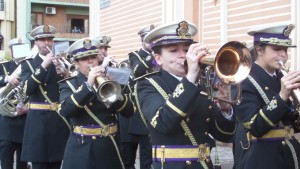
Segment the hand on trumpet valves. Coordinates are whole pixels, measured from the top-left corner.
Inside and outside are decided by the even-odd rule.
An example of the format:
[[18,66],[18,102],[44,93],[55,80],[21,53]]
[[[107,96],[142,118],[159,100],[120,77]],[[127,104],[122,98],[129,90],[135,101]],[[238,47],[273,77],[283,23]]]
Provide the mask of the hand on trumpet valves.
[[91,68],[90,69],[90,70],[88,74],[88,78],[87,83],[90,85],[88,86],[93,86],[95,83],[96,78],[100,76],[104,77],[105,75],[105,68],[104,68],[101,66],[96,66]]
[[54,59],[57,59],[57,57],[55,57],[53,53],[49,47],[47,45],[46,48],[49,52],[45,57],[41,65],[44,69],[47,69],[48,66],[51,65]]
[[207,46],[199,43],[191,44],[186,55],[186,59],[188,67],[188,71],[186,76],[189,81],[193,83],[195,83],[197,79],[200,69],[199,64],[199,60],[200,62],[201,58],[208,54],[209,54],[209,52]]
[[300,86],[300,71],[296,70],[294,70],[287,72],[281,79],[281,89],[279,93],[280,97],[285,101],[290,97],[292,91],[299,88]]
[[101,66],[105,68],[109,66],[110,63],[117,64],[117,62],[113,59],[115,59],[114,56],[109,56],[105,57],[103,61]]

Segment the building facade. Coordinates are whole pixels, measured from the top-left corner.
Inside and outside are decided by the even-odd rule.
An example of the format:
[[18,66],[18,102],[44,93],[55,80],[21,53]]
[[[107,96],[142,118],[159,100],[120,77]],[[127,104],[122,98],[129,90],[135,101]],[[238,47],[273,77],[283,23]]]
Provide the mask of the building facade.
[[[295,0],[202,0],[142,0],[138,1],[132,0],[90,0],[91,14],[94,14],[91,23],[95,25],[94,29],[99,29],[91,31],[91,35],[94,36],[101,34],[107,35],[112,37],[110,54],[115,56],[120,60],[126,59],[129,52],[140,47],[140,40],[136,32],[144,26],[151,24],[159,25],[176,21],[186,20],[192,22],[197,25],[198,29],[196,40],[204,44],[208,45],[212,54],[216,54],[219,48],[228,41],[239,41],[247,43],[247,45],[251,45],[252,37],[246,34],[247,30],[256,25],[261,25],[275,23],[294,23],[296,27],[291,36],[295,44],[300,45],[300,28],[299,24],[300,8],[300,2]],[[299,48],[293,48],[289,50],[290,58],[288,64],[293,69],[300,69],[300,61],[297,57],[300,53]]]

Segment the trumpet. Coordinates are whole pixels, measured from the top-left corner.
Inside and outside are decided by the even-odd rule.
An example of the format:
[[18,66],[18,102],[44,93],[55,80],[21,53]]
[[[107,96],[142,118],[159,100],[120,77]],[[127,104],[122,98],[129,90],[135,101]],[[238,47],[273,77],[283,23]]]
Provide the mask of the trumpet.
[[[240,103],[241,94],[241,90],[240,83],[249,75],[252,64],[252,60],[250,52],[246,46],[242,43],[237,41],[230,41],[222,46],[218,51],[216,56],[208,55],[204,56],[198,63],[201,64],[207,65],[207,67],[199,73],[204,73],[205,77],[205,81],[204,83],[207,93],[202,93],[207,95],[209,99],[213,100],[216,99],[232,104],[236,103],[236,105]],[[216,89],[213,83],[216,79],[228,87],[227,96],[221,97],[216,96]],[[211,75],[214,73],[216,75],[214,80],[211,79]],[[187,70],[187,65],[185,61],[185,70]],[[235,98],[231,98],[233,93],[235,94]],[[235,91],[230,91],[232,87]],[[201,74],[198,76],[201,77]]]
[[122,89],[120,84],[115,81],[110,80],[110,78],[106,76],[99,76],[97,77],[96,78],[96,82],[94,86],[93,86],[96,91],[97,99],[102,102],[109,108],[111,104],[118,100],[118,99],[122,99]]
[[[300,114],[300,89],[298,88],[294,89],[293,89],[291,93],[290,100],[291,100],[294,107],[296,111]],[[281,66],[282,67],[280,71],[284,77],[289,71],[289,69],[285,67],[283,61],[279,61],[279,63]],[[300,118],[299,121],[297,120],[300,125]]]

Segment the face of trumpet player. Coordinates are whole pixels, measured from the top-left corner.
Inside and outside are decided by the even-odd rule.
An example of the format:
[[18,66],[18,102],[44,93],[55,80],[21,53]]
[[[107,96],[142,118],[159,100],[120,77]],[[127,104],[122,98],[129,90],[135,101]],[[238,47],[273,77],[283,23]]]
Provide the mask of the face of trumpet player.
[[47,37],[45,38],[40,38],[36,40],[35,39],[35,43],[37,46],[40,54],[45,56],[50,53],[50,50],[48,49],[51,49],[53,44],[54,43],[53,38]]
[[78,59],[75,60],[75,64],[79,71],[83,74],[87,76],[88,76],[89,73],[91,68],[94,67],[98,66],[99,57],[98,59],[97,55],[90,55],[92,56],[88,56]]
[[281,64],[278,62],[283,61],[281,62],[286,63],[288,59],[288,55],[287,53],[288,47],[271,45],[258,45],[257,47],[256,45],[257,57],[256,63],[266,70],[268,72],[271,74],[273,74],[276,70],[280,70],[281,68]]
[[100,46],[99,49],[99,55],[100,61],[103,61],[105,57],[109,56],[108,55],[108,47],[106,46]]
[[[154,53],[154,57],[156,61],[161,67],[161,68],[170,73],[176,76],[181,77],[187,76],[188,80],[189,80],[195,84],[200,69],[199,66],[199,60],[208,53],[208,50],[206,46],[199,43],[192,44],[190,43],[174,43],[174,44],[158,46],[153,48]],[[188,73],[186,74],[184,64],[185,61],[187,61],[188,67]]]

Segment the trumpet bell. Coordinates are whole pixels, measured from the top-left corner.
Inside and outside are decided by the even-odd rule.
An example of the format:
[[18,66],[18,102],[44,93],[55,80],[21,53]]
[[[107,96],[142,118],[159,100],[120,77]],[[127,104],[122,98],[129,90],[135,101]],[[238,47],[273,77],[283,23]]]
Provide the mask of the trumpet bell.
[[103,101],[101,102],[107,103],[109,104],[114,102],[118,100],[121,96],[122,89],[120,85],[117,82],[110,80],[106,77],[99,77],[95,80],[97,80],[97,96],[98,100]]
[[237,41],[230,41],[221,47],[216,56],[215,60],[214,69],[217,75],[223,83],[230,84],[237,84],[244,80],[248,75],[250,71],[252,64],[252,60],[250,52],[246,46],[242,43]]

